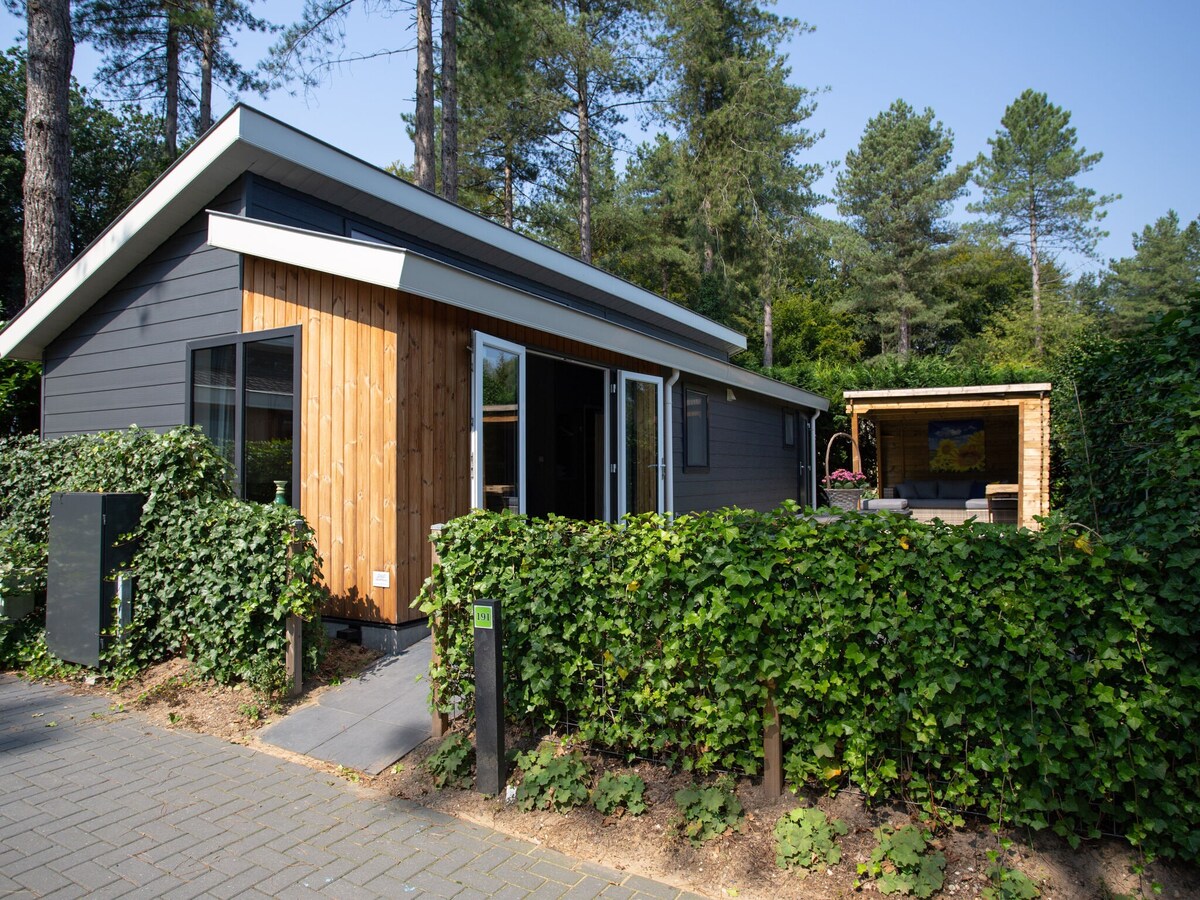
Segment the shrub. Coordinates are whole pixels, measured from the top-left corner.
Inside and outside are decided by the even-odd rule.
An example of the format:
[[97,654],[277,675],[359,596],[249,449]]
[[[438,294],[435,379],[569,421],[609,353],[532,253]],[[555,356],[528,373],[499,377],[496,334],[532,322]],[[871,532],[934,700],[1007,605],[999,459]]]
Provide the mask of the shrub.
[[929,844],[930,834],[912,824],[897,829],[884,825],[874,831],[879,844],[872,852],[868,862],[858,865],[858,873],[874,880],[880,892],[886,894],[901,893],[927,899],[942,888],[944,881],[945,856],[939,851],[935,851]]
[[469,786],[474,749],[466,735],[461,732],[452,732],[425,761],[424,765],[434,780],[435,786],[439,788],[450,787],[464,788]]
[[528,811],[541,808],[563,811],[587,802],[589,794],[586,786],[587,770],[580,754],[576,751],[557,755],[555,746],[547,745],[538,750],[517,754],[517,765],[522,771],[522,780],[516,790],[516,800],[520,809]]
[[596,809],[605,815],[628,813],[633,816],[639,816],[646,811],[647,807],[644,796],[646,786],[644,780],[636,774],[618,775],[607,771],[601,776],[591,794],[592,802]]
[[693,785],[675,792],[674,799],[681,813],[681,832],[693,845],[697,846],[742,824],[743,808],[734,793],[732,779],[723,775],[711,786]]
[[[147,499],[136,536],[141,545],[133,564],[138,576],[133,622],[110,637],[102,655],[102,669],[122,678],[170,655],[181,653],[196,662],[201,673],[223,682],[240,678],[266,694],[284,688],[284,620],[292,614],[306,618],[305,667],[314,670],[323,646],[318,616],[324,594],[318,585],[320,563],[304,521],[294,536],[295,509],[232,500],[227,464],[197,428],[179,428],[162,435],[134,427],[128,431],[76,436],[45,442],[29,436],[0,442],[0,578],[21,578],[23,586],[45,594],[50,497],[56,491],[114,491],[146,494]],[[53,667],[35,619],[18,636],[0,638],[0,666]],[[294,539],[300,551],[293,554],[288,547]]]
[[768,514],[731,510],[666,518],[641,515],[617,525],[475,513],[451,522],[435,542],[442,562],[420,602],[435,617],[442,655],[432,674],[442,697],[473,698],[471,601],[490,596],[504,602],[507,705],[548,728],[570,719],[584,740],[674,762],[686,770],[738,769],[754,774],[761,765],[760,731],[769,682],[782,719],[786,774],[792,782],[856,786],[872,797],[899,795],[923,803],[978,809],[1001,821],[1038,829],[1050,827],[1072,839],[1116,828],[1154,852],[1200,858],[1200,733],[1193,724],[1200,703],[1200,660],[1186,651],[1200,635],[1200,618],[1181,618],[1154,557],[1050,519],[1038,533],[991,526],[929,525],[887,517],[847,516],[822,525],[789,506]]
[[776,863],[779,868],[786,869],[796,866],[811,868],[821,865],[835,865],[841,860],[841,850],[835,838],[848,834],[848,826],[840,819],[829,820],[822,810],[815,808],[798,808],[784,815],[777,821],[774,831],[776,842]]

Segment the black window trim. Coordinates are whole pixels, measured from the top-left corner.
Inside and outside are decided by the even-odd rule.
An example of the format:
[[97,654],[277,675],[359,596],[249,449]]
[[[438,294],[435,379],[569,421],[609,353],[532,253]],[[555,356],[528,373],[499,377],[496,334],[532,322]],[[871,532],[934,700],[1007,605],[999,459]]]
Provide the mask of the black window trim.
[[[710,471],[711,463],[711,431],[710,427],[711,407],[709,400],[710,392],[694,385],[684,384],[682,388],[681,404],[683,424],[683,463],[682,470],[687,473],[705,473]],[[703,425],[705,433],[705,462],[702,466],[689,464],[689,435],[690,431],[688,419],[688,392],[704,397],[704,405]]]
[[237,400],[234,421],[234,485],[236,494],[244,499],[243,456],[244,434],[244,348],[246,344],[286,337],[293,337],[293,440],[291,473],[292,507],[300,510],[300,463],[301,425],[302,326],[290,326],[259,331],[237,333],[187,342],[185,349],[186,358],[185,381],[185,420],[189,426],[193,425],[193,361],[194,351],[232,345],[236,346],[235,393]]
[[[799,426],[798,418],[799,411],[793,408],[786,407],[782,409],[782,447],[785,449],[796,449],[798,440]],[[791,436],[791,441],[788,440],[788,428],[790,422],[792,431]]]

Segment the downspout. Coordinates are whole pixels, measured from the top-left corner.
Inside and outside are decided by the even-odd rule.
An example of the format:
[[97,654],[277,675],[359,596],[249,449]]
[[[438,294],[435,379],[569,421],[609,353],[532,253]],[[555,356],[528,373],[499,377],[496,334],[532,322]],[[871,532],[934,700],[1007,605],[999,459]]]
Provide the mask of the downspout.
[[673,369],[671,375],[664,386],[665,448],[664,453],[665,463],[664,508],[668,516],[673,516],[674,507],[673,432],[673,387],[678,381],[681,374],[678,369]]

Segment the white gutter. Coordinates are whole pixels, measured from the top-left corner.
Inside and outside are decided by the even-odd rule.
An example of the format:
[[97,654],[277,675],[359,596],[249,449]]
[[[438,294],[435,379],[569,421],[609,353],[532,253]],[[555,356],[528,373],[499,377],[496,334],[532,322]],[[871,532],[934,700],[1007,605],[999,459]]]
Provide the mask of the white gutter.
[[673,411],[673,388],[681,376],[680,370],[676,368],[672,372],[664,387],[665,429],[665,509],[668,517],[672,516],[675,507],[674,500]]

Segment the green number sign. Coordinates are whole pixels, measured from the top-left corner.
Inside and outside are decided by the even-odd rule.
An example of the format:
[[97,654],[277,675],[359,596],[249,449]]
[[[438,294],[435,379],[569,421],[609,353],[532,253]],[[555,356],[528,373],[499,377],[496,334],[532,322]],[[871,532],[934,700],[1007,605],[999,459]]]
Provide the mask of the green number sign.
[[477,605],[473,607],[474,613],[474,627],[478,629],[485,629],[490,630],[493,628],[492,607]]

